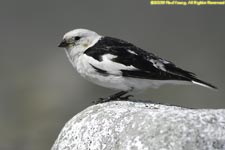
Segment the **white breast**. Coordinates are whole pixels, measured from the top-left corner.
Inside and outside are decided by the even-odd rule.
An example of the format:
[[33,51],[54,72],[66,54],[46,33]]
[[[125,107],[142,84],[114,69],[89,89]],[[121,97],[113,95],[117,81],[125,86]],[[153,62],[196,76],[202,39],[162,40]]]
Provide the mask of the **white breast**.
[[[164,82],[166,81],[150,80],[146,79],[128,78],[123,77],[120,72],[119,69],[125,67],[125,66],[120,66],[122,64],[112,64],[112,62],[108,59],[105,58],[110,58],[113,56],[107,56],[103,57],[103,61],[98,61],[95,59],[85,54],[83,54],[72,58],[68,56],[70,60],[70,61],[79,74],[86,79],[98,85],[108,88],[127,91],[132,89],[137,90],[142,90],[150,87],[155,88],[156,88],[163,84],[168,82],[172,83],[175,81],[170,81]],[[97,72],[96,71],[90,64],[94,65],[100,69],[102,69],[110,73],[112,74],[110,75],[105,76]],[[126,66],[128,68],[125,69],[133,69],[133,66]]]
[[[130,89],[130,88],[128,85],[124,84],[125,80],[122,76],[118,74],[119,75],[109,75],[105,76],[96,72],[96,71],[90,64],[90,63],[95,64],[99,63],[98,62],[98,61],[84,54],[85,55],[80,56],[78,59],[76,66],[77,72],[81,74],[81,76],[95,84],[108,88],[121,90],[125,90],[126,91]],[[106,69],[105,66],[104,69]],[[98,65],[97,67],[99,67]]]

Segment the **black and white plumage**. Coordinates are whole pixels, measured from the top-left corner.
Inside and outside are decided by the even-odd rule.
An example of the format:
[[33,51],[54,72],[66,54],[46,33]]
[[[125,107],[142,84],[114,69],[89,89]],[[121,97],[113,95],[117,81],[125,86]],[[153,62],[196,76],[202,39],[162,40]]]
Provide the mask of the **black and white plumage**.
[[63,47],[66,49],[66,53],[69,59],[72,64],[83,77],[94,83],[104,87],[115,89],[123,91],[124,92],[120,92],[119,97],[132,90],[140,90],[152,87],[154,88],[167,83],[178,84],[185,84],[192,83],[200,85],[209,88],[216,89],[216,87],[210,84],[198,79],[195,74],[184,70],[178,67],[173,63],[161,58],[138,47],[132,44],[122,40],[110,37],[107,37],[99,35],[95,32],[89,30],[83,29],[76,29],[69,32],[64,35],[63,40],[58,47]]

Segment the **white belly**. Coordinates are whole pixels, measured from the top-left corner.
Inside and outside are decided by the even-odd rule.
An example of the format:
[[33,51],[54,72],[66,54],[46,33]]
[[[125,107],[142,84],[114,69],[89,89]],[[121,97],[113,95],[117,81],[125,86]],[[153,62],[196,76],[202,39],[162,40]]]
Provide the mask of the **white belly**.
[[121,76],[117,75],[105,75],[105,76],[99,73],[97,73],[95,69],[90,65],[88,61],[87,61],[81,57],[79,57],[76,67],[77,71],[81,76],[95,84],[108,88],[114,89],[127,91],[132,89],[136,90],[140,90],[145,89],[149,87],[154,87],[154,88],[159,86],[158,83],[158,82],[150,80],[142,79],[129,78],[125,78]]
[[120,75],[104,75],[97,72],[96,71],[90,64],[90,61],[92,61],[91,63],[93,64],[93,60],[87,60],[85,55],[82,55],[72,60],[70,58],[70,61],[80,75],[91,82],[104,87],[114,89],[126,91],[133,89],[134,90],[142,90],[150,87],[152,88],[156,88],[166,83],[182,83],[179,81],[167,80],[154,80],[144,79],[132,78],[124,77]]
[[121,90],[125,90],[126,91],[131,89],[132,88],[125,84],[125,80],[122,76],[108,75],[105,76],[97,72],[96,71],[89,63],[89,62],[82,58],[82,56],[80,56],[77,61],[76,65],[75,64],[72,66],[76,66],[77,72],[83,77],[91,82],[104,87],[109,88]]

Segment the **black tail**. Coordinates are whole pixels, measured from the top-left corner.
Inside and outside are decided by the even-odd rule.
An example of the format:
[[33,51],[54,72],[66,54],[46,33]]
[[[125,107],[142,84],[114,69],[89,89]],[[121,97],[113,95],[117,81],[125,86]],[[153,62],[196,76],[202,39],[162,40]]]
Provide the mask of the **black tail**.
[[219,89],[217,87],[211,84],[204,81],[200,80],[196,78],[194,78],[194,80],[193,78],[191,82],[198,85],[212,89],[217,90],[215,89]]
[[170,64],[166,66],[167,71],[168,71],[173,74],[180,76],[184,78],[184,80],[186,80],[198,85],[212,89],[216,89],[214,90],[218,89],[217,87],[211,84],[201,80],[197,78],[195,74],[191,72],[187,71],[177,67],[173,64]]

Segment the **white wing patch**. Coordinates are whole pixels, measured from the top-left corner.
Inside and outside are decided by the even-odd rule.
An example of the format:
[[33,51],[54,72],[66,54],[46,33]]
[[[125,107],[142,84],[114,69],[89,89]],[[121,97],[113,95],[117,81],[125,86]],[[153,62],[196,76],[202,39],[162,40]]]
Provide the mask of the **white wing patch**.
[[117,56],[110,54],[106,54],[102,56],[103,61],[106,60],[112,60],[113,58],[117,58]]
[[120,75],[123,73],[119,70],[136,70],[138,69],[133,66],[132,65],[128,66],[112,61],[112,59],[117,57],[117,56],[109,54],[106,54],[102,56],[102,61],[99,61],[85,54],[84,54],[81,59],[85,61],[87,64],[88,62],[87,66],[88,64],[91,68],[90,64],[98,68],[106,71],[110,74],[116,75]]
[[165,60],[161,60],[162,62],[166,64],[170,64],[171,62]]
[[128,49],[127,51],[132,54],[137,55],[139,55],[133,51]]
[[164,64],[157,60],[151,59],[150,58],[150,62],[152,62],[153,66],[164,71],[166,71],[165,66],[164,68]]

